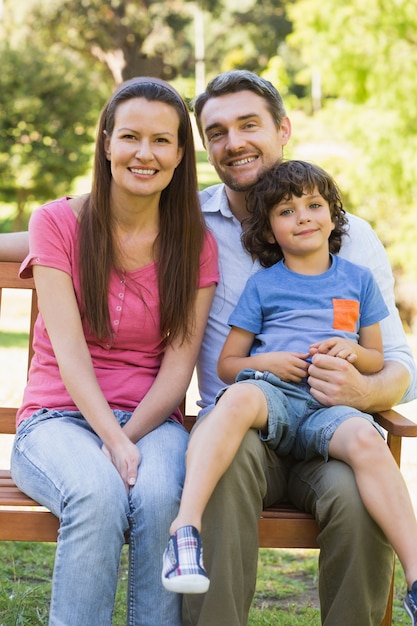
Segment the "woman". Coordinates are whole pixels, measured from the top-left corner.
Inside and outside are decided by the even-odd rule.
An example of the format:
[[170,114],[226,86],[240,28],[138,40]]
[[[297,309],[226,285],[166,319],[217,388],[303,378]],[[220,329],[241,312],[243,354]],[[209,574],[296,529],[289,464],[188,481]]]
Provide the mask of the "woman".
[[171,521],[177,511],[184,477],[184,460],[188,437],[177,408],[189,384],[218,276],[216,247],[211,236],[206,232],[198,203],[193,139],[189,116],[181,97],[169,85],[155,78],[136,78],[121,85],[103,109],[99,125],[91,193],[81,198],[64,198],[48,203],[33,213],[29,229],[30,251],[21,268],[21,276],[34,275],[40,308],[34,339],[35,352],[22,404],[17,415],[18,428],[12,456],[12,475],[20,488],[59,517],[60,523],[50,613],[50,626],[111,626],[120,554],[127,531],[129,535],[128,625],[175,626],[180,624],[180,598],[163,590],[159,564]]

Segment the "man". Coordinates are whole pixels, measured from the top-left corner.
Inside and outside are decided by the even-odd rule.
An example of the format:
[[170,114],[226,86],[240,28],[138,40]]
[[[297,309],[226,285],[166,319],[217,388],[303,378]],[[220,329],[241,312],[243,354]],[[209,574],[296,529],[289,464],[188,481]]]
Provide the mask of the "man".
[[[288,499],[300,508],[313,514],[319,524],[320,566],[319,588],[322,622],[325,626],[379,626],[385,610],[392,571],[392,551],[382,533],[364,509],[350,468],[334,459],[327,463],[318,458],[309,462],[295,463],[290,459],[278,459],[252,430],[247,436],[234,462],[219,484],[210,501],[203,519],[204,562],[211,582],[207,594],[183,597],[183,626],[245,626],[256,583],[258,539],[258,519],[263,506]],[[291,125],[280,96],[271,84],[251,72],[231,71],[217,76],[194,102],[197,124],[209,158],[223,184],[214,186],[201,192],[202,211],[218,242],[221,279],[217,289],[198,363],[201,417],[207,414],[218,390],[223,385],[216,375],[217,358],[229,329],[227,322],[248,277],[261,268],[244,250],[241,243],[242,222],[246,216],[245,193],[263,172],[283,158],[283,149],[291,137]],[[412,355],[407,345],[394,300],[392,275],[384,249],[375,234],[365,221],[349,215],[350,231],[339,255],[371,268],[390,308],[390,317],[381,324],[385,349],[385,367],[380,373],[365,377],[346,361],[325,355],[316,355],[309,369],[311,394],[326,405],[347,404],[361,410],[384,410],[401,401],[411,400],[416,395],[416,372]]]

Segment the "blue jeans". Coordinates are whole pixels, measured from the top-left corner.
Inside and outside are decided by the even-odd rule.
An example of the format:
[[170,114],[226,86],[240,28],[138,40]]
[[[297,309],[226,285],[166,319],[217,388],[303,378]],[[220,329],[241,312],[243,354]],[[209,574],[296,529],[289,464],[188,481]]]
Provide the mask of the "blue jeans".
[[[20,489],[53,512],[61,520],[54,569],[49,626],[111,626],[121,550],[125,540],[125,531],[129,532],[129,568],[127,614],[127,626],[181,626],[181,596],[165,591],[161,583],[162,556],[169,534],[169,526],[177,514],[185,473],[185,454],[189,435],[181,425],[169,419],[138,442],[141,457],[136,484],[128,495],[118,472],[101,450],[101,442],[80,413],[41,410],[22,423],[17,432],[12,454],[11,466],[13,478]],[[114,411],[120,425],[125,424],[132,414]]]

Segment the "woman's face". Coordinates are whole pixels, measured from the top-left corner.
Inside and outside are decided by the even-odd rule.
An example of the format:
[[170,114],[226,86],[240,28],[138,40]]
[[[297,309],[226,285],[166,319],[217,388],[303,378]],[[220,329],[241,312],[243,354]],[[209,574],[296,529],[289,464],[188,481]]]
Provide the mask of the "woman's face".
[[178,146],[179,117],[177,111],[171,106],[165,103],[157,101],[149,101],[141,96],[120,103],[116,109],[114,129],[111,137],[106,137],[105,146],[107,159],[111,162],[112,182],[112,191],[120,194],[159,200],[162,190],[167,187],[173,176],[175,169],[180,162],[183,155],[183,149]]

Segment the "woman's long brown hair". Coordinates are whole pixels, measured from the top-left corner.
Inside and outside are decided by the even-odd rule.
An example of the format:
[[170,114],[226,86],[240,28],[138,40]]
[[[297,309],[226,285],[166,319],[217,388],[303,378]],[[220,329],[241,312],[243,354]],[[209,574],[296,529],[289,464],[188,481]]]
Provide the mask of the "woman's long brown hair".
[[80,275],[84,312],[92,332],[101,339],[111,335],[110,317],[108,307],[108,292],[110,271],[117,266],[117,252],[113,238],[113,227],[110,200],[110,191],[112,178],[111,167],[105,152],[105,137],[111,138],[114,127],[116,109],[120,103],[133,98],[144,98],[151,102],[163,102],[173,107],[179,116],[178,142],[183,151],[183,158],[175,170],[172,180],[161,194],[159,210],[159,234],[154,245],[158,271],[158,286],[160,302],[160,324],[161,336],[169,343],[178,338],[186,340],[192,331],[194,321],[193,310],[199,279],[200,255],[203,246],[205,226],[199,203],[194,144],[190,119],[185,103],[172,87],[160,79],[143,77],[129,80],[118,88],[103,109],[100,117],[93,172],[92,191],[87,197],[82,209],[79,222],[79,241]]

